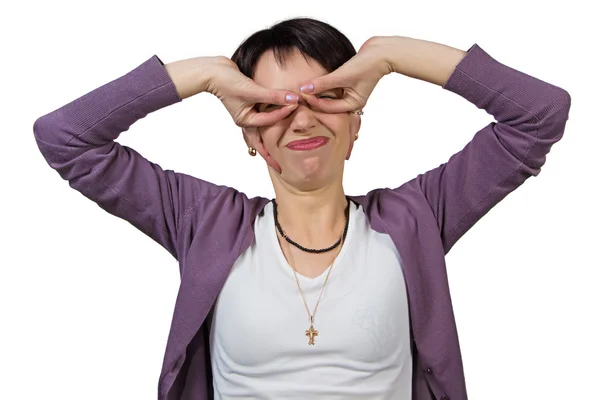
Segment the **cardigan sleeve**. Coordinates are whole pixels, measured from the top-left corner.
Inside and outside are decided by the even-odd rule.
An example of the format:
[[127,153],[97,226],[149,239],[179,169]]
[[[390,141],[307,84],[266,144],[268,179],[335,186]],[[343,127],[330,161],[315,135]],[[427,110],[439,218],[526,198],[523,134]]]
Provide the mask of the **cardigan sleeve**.
[[571,100],[569,93],[561,88],[516,70],[497,61],[475,43],[456,67],[443,88],[459,95],[494,117],[496,121],[488,124],[474,134],[473,138],[464,148],[438,167],[417,176],[414,181],[431,208],[437,222],[446,254],[463,235],[492,208],[531,176],[538,176],[553,145],[562,138],[569,112]]
[[127,221],[160,244],[178,260],[178,230],[186,216],[186,211],[191,210],[196,202],[225,188],[184,174],[164,169],[145,158],[133,149],[114,141],[135,122],[150,113],[182,101],[161,60],[155,55],[124,75],[37,119],[33,124],[34,137],[41,153],[50,166],[75,189],[109,213]]

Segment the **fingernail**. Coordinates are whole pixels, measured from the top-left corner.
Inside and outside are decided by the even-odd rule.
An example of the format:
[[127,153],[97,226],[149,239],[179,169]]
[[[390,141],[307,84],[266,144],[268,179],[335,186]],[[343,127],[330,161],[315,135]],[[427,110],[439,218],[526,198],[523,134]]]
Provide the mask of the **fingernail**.
[[311,92],[315,89],[314,88],[312,84],[307,84],[309,85],[304,85],[300,87],[301,92],[306,93],[313,93]]
[[286,97],[286,101],[289,102],[294,102],[298,101],[298,96],[296,95],[291,94],[287,94]]

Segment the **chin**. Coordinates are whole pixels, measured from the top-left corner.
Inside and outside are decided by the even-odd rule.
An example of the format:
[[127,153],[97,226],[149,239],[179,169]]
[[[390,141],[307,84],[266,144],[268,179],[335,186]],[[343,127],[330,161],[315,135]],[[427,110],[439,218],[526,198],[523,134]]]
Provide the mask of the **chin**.
[[333,172],[332,166],[326,166],[318,168],[300,168],[288,169],[292,173],[286,174],[284,168],[283,179],[296,188],[303,191],[310,191],[318,189],[328,185],[332,182],[336,180],[336,176]]

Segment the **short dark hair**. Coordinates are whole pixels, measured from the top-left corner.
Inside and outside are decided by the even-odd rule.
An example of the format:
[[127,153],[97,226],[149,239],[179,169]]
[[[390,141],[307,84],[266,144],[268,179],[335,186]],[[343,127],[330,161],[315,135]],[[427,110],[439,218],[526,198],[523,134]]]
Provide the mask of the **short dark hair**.
[[269,28],[256,32],[247,38],[235,51],[231,59],[238,67],[243,74],[253,79],[257,61],[264,52],[272,50],[275,58],[279,65],[285,67],[286,58],[297,48],[304,56],[308,56],[320,63],[327,72],[333,72],[356,54],[356,50],[348,38],[337,29],[325,22],[310,18],[303,18],[293,18],[279,22]]

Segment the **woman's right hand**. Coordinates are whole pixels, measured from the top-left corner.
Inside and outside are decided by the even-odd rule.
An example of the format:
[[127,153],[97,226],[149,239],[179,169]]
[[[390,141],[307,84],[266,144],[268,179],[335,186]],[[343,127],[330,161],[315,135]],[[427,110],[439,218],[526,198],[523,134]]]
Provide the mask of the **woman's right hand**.
[[[242,74],[236,64],[230,59],[224,56],[198,57],[178,61],[164,65],[175,86],[181,99],[189,97],[202,92],[209,92],[219,98],[237,125],[241,127],[246,141],[264,158],[268,165],[281,173],[281,169],[277,162],[270,155],[264,146],[258,130],[259,127],[273,125],[290,114],[298,106],[298,95],[290,91],[269,89],[259,85],[251,79]],[[281,105],[274,110],[269,112],[257,112],[259,103]]]
[[[298,95],[290,91],[268,89],[259,85],[249,78],[242,74],[236,64],[230,59],[224,56],[214,56],[212,57],[198,57],[181,60],[164,65],[181,99],[187,98],[202,92],[209,92],[218,97],[225,106],[236,124],[241,127],[256,127],[272,125],[289,115],[298,105]],[[274,104],[284,106],[270,112],[259,112],[254,108],[257,103]],[[290,99],[285,98],[289,95]]]
[[[289,115],[298,106],[298,95],[290,91],[269,89],[259,85],[253,80],[242,74],[236,64],[227,57],[221,56],[215,58],[214,68],[207,83],[206,91],[218,97],[226,108],[237,125],[244,128],[251,128],[272,125]],[[256,105],[263,103],[283,106],[269,112],[258,112]]]

